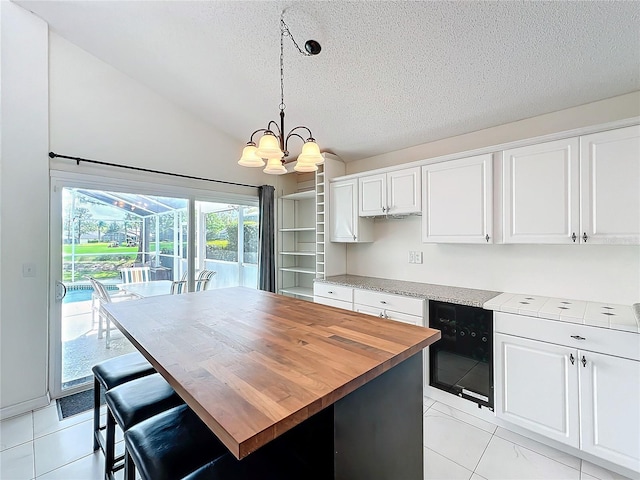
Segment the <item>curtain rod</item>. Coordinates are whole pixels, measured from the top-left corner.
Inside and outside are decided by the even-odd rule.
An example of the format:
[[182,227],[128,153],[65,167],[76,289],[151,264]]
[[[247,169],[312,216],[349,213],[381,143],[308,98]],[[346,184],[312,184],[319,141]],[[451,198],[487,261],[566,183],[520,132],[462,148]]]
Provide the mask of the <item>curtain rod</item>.
[[182,178],[212,182],[244,187],[255,188],[260,188],[259,186],[234,182],[199,177],[176,173],[162,171],[113,163],[76,157],[57,154],[53,152],[49,152],[49,158],[62,158],[76,161],[78,166],[82,162],[90,163],[138,171],[173,176]]

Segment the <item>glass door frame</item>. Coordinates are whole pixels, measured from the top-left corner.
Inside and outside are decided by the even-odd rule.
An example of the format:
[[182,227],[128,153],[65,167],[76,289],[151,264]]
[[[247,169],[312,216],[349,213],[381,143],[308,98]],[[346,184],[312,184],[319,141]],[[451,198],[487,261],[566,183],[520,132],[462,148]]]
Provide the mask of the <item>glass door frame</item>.
[[[124,178],[119,176],[107,177],[102,175],[81,173],[51,169],[50,175],[49,263],[49,320],[48,391],[53,399],[86,390],[92,384],[82,384],[64,389],[62,387],[62,343],[61,339],[62,329],[62,300],[57,298],[62,270],[62,250],[63,221],[62,192],[64,188],[79,188],[117,192],[142,194],[156,196],[171,196],[188,200],[188,210],[187,259],[188,271],[194,272],[196,259],[196,201],[235,203],[250,206],[258,206],[257,190],[255,196],[170,184],[159,181],[155,182],[147,179],[143,181],[131,176]],[[193,289],[193,275],[189,275],[189,290]],[[160,177],[166,182],[171,177]]]

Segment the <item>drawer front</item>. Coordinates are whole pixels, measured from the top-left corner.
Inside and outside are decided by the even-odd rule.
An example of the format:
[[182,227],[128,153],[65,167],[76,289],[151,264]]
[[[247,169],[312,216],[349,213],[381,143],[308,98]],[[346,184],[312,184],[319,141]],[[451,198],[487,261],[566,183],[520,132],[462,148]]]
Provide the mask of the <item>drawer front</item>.
[[392,311],[377,307],[367,306],[369,305],[354,304],[353,310],[358,313],[362,313],[378,317],[401,322],[419,326],[423,326],[424,320],[422,316],[413,315]]
[[583,350],[602,353],[636,360],[640,360],[640,334],[559,321],[557,321],[501,312],[494,312],[494,328],[497,333],[503,333]]
[[424,299],[413,298],[397,295],[358,289],[354,289],[353,294],[354,303],[365,305],[421,317],[424,317],[424,307],[425,303]]
[[314,297],[316,296],[330,298],[347,302],[353,302],[353,289],[350,287],[315,282],[314,285]]
[[319,296],[314,296],[314,302],[325,305],[339,308],[351,311],[352,310],[352,306],[351,302],[348,302],[340,300],[336,300],[332,298],[323,297]]

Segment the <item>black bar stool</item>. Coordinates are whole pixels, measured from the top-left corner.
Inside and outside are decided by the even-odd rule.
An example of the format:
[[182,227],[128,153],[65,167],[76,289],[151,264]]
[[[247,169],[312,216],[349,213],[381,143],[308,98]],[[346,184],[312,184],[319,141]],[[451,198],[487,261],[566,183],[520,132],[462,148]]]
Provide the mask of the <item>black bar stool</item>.
[[104,440],[100,432],[107,427],[100,425],[100,396],[101,388],[106,391],[112,388],[132,380],[155,373],[153,366],[138,352],[127,354],[107,360],[95,365],[92,369],[94,376],[94,420],[93,451],[100,449],[105,453],[105,447]]
[[125,480],[135,480],[135,467],[138,471],[142,480],[173,480],[180,479],[201,467],[220,458],[229,453],[228,449],[220,442],[214,434],[186,404],[163,412],[137,424],[125,431],[126,454],[125,459]]
[[116,422],[124,432],[140,422],[172,408],[185,403],[164,378],[160,374],[157,373],[130,381],[108,390],[105,396],[108,409],[107,415],[105,455],[105,479],[114,479],[113,474],[124,466],[123,462],[116,466],[116,462],[121,460],[125,457],[115,458],[115,438]]

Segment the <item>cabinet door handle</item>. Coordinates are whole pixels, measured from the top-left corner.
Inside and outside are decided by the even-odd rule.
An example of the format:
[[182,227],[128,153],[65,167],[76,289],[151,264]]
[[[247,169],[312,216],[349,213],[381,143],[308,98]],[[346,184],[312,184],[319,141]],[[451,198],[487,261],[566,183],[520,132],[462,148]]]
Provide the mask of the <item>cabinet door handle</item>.
[[330,294],[334,294],[334,292],[333,291],[329,291],[326,293]]
[[586,364],[587,362],[585,356],[583,354],[581,361],[581,362],[584,368],[585,366],[586,368]]
[[380,301],[381,304],[387,304],[387,302],[385,301]]
[[578,335],[571,335],[571,338],[578,340],[586,340],[586,338]]
[[582,238],[585,243],[587,242],[588,237],[586,233],[587,232],[583,232],[583,234]]
[[382,207],[382,211],[383,213],[387,210],[386,209],[385,207]]
[[575,363],[575,358],[572,353],[571,355],[570,353],[570,358],[569,358],[572,365],[576,364]]
[[574,244],[576,241],[577,237],[575,233],[576,232],[573,232],[571,238]]
[[356,235],[353,235],[353,239],[355,242],[356,238]]
[[384,315],[381,311],[379,315],[380,318],[384,318]]
[[487,233],[485,237],[486,242],[489,242],[490,237]]

